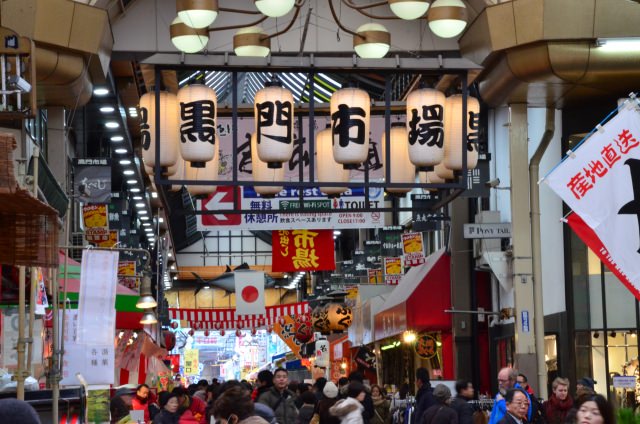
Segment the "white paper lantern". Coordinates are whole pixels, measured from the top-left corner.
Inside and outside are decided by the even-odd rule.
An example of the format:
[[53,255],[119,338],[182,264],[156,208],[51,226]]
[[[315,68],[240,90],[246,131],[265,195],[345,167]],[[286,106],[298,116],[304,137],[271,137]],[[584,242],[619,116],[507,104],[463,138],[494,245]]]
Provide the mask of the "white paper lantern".
[[370,98],[366,91],[355,88],[343,88],[333,93],[330,102],[330,111],[332,123],[333,145],[333,153],[335,161],[344,165],[345,169],[355,169],[367,159],[369,147],[370,103]]
[[[316,145],[317,159],[316,164],[318,182],[348,182],[350,178],[350,171],[344,168],[342,164],[335,162],[333,155],[332,136],[332,132],[329,125],[327,128],[318,132],[316,136]],[[348,187],[332,187],[320,186],[320,191],[330,197],[337,197],[348,189]]]
[[443,162],[446,167],[453,170],[463,170],[463,148],[467,148],[467,169],[473,169],[477,166],[478,158],[477,144],[478,140],[480,107],[477,99],[473,97],[467,96],[467,113],[465,119],[467,127],[467,141],[463,144],[462,137],[463,124],[464,125],[462,112],[463,106],[463,96],[460,94],[447,97],[445,121],[445,140],[444,157]]
[[[419,180],[421,184],[439,184],[447,182],[432,171],[428,172],[419,172]],[[422,189],[423,192],[433,192],[439,189],[423,188]]]
[[407,99],[406,105],[409,152],[409,160],[421,171],[429,171],[438,163],[442,161],[444,154],[444,126],[446,98],[444,94],[436,89],[417,89],[410,93]]
[[217,149],[215,133],[216,133],[217,99],[215,91],[211,88],[203,84],[193,84],[182,87],[178,92],[177,97],[179,108],[179,114],[180,152],[184,160],[191,162],[191,167],[204,168],[205,163],[212,160]]
[[449,169],[442,163],[438,164],[434,167],[434,173],[441,178],[447,180],[452,180],[455,178],[455,174],[453,170]]
[[[215,181],[218,179],[219,163],[219,141],[216,135],[215,151],[213,160],[206,162],[206,166],[203,168],[197,168],[185,166],[185,175],[187,180],[210,181]],[[213,193],[217,190],[215,185],[198,185],[188,184],[186,187],[189,193],[193,196],[205,196]]]
[[316,357],[315,364],[318,367],[326,368],[329,366],[330,360],[329,344],[328,340],[324,339],[320,339],[315,342],[315,353]]
[[266,87],[258,91],[255,96],[254,109],[255,132],[257,139],[257,153],[260,160],[267,163],[270,168],[282,168],[282,163],[290,160],[294,149],[293,131],[294,121],[294,102],[292,93],[278,82],[268,83]]
[[[178,120],[179,112],[177,100],[177,96],[171,93],[164,91],[160,91],[160,166],[167,167],[175,164],[178,157]],[[154,167],[156,163],[156,115],[155,92],[151,91],[141,96],[140,101],[140,126],[143,152],[142,153],[144,162],[150,167]]]
[[[185,160],[179,157],[175,165],[169,168],[173,170],[173,173],[167,176],[168,180],[187,180],[186,169],[189,167]],[[169,191],[173,192],[178,191],[182,188],[182,184],[177,184],[179,185],[174,185],[168,186]],[[153,179],[153,175],[151,178]]]
[[[390,129],[390,141],[389,145],[390,151],[390,183],[415,183],[415,168],[409,160],[409,154],[407,142],[407,131],[404,123],[393,123]],[[390,188],[388,187],[384,190],[390,193],[403,194],[411,191],[411,187]],[[383,162],[386,158],[386,150],[387,146],[386,131],[384,131],[382,137],[382,152]],[[386,179],[386,167],[383,171]]]
[[[261,182],[270,181],[279,182],[284,180],[284,167],[276,168],[269,168],[267,164],[259,159],[257,152],[257,137],[255,133],[251,137],[251,151],[252,173],[254,181],[263,181]],[[254,186],[255,192],[264,197],[272,197],[279,193],[284,188],[281,186]]]

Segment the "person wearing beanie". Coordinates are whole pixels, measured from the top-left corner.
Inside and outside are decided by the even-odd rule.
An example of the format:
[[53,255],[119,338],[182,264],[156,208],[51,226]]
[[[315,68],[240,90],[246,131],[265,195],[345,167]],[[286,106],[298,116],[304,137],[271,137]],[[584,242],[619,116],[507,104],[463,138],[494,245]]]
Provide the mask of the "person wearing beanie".
[[330,414],[329,409],[336,404],[338,400],[339,390],[335,383],[331,381],[327,381],[323,389],[323,398],[317,403],[315,412],[319,415],[319,424],[340,424],[340,419]]
[[340,418],[341,424],[363,424],[364,420],[362,414],[364,407],[362,404],[365,398],[366,392],[365,386],[361,383],[357,381],[353,381],[349,383],[347,392],[348,396],[346,399],[342,399],[329,409],[330,414]]
[[425,412],[423,420],[417,424],[458,424],[458,415],[454,409],[450,407],[451,399],[452,395],[450,390],[445,384],[437,384],[433,390],[433,396],[436,403],[428,408]]
[[41,421],[34,408],[26,402],[18,399],[2,399],[0,402],[0,423],[9,423],[32,424],[41,424]]

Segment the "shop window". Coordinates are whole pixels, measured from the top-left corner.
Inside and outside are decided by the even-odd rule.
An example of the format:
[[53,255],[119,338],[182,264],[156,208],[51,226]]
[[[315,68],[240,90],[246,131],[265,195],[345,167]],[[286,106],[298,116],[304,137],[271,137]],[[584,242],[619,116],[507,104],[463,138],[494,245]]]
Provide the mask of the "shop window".
[[[616,405],[635,408],[638,403],[638,396],[640,396],[640,392],[637,379],[639,374],[638,363],[638,346],[637,337],[635,331],[621,330],[623,331],[609,331],[607,339],[609,366],[609,375],[612,377],[610,381],[612,385],[609,390],[615,395]],[[636,376],[636,387],[632,388],[613,388],[613,376]]]
[[549,383],[549,394],[551,391],[551,384],[555,378],[559,376],[558,371],[557,335],[545,335],[544,341],[545,351],[545,361],[546,365],[547,379]]
[[[576,378],[581,378],[584,376],[592,376],[591,357],[591,350],[592,332],[581,331],[576,333],[575,338],[575,358]],[[594,338],[602,337],[602,332],[594,332],[593,335]]]

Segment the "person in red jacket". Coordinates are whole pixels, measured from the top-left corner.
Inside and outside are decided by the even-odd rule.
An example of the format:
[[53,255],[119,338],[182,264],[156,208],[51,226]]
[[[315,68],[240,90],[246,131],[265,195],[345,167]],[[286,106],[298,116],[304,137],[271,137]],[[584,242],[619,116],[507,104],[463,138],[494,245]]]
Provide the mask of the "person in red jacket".
[[[206,424],[206,403],[200,399],[190,396],[185,388],[179,387],[175,387],[172,392],[178,396],[179,401],[181,410],[190,411],[196,421],[200,424]],[[180,418],[187,418],[184,414]]]
[[145,384],[140,384],[137,388],[134,396],[131,401],[132,410],[140,410],[144,411],[144,419],[145,423],[150,423],[151,419],[148,406],[149,398],[149,386]]

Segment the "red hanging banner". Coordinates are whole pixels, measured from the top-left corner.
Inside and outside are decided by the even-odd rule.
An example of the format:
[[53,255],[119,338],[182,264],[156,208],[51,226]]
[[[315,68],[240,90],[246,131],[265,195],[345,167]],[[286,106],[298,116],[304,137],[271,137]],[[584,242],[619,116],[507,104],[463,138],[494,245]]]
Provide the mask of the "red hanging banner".
[[272,232],[272,271],[277,272],[322,271],[335,270],[334,243],[332,230],[278,230]]

